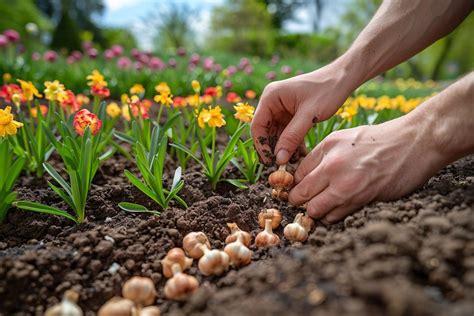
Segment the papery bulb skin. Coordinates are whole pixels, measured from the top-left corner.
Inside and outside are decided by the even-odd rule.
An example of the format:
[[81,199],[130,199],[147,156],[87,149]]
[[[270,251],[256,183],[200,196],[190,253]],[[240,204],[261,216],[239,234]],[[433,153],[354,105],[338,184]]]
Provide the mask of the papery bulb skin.
[[172,248],[167,254],[163,260],[161,261],[163,270],[163,274],[166,278],[170,278],[173,276],[172,269],[173,264],[178,264],[183,272],[186,270],[192,265],[193,259],[186,257],[184,251],[180,248]]
[[307,240],[308,236],[308,232],[298,223],[290,223],[285,227],[284,231],[284,235],[288,240],[292,241],[296,241],[303,242]]
[[265,229],[256,236],[255,242],[257,247],[269,247],[278,245],[280,243],[280,239],[277,235],[273,233],[272,228],[272,220],[270,219],[266,219],[265,222]]
[[228,254],[222,251],[215,249],[212,250],[204,249],[205,254],[201,257],[198,263],[198,267],[202,274],[206,276],[213,275],[220,275],[228,269],[230,263],[230,259]]
[[160,309],[156,306],[150,306],[143,308],[140,312],[138,316],[160,316],[161,314]]
[[252,252],[239,240],[233,241],[235,242],[230,243],[224,248],[224,252],[229,256],[230,260],[230,265],[234,267],[239,267],[243,266],[248,265],[251,261]]
[[132,301],[136,304],[140,306],[147,306],[152,304],[155,302],[156,294],[156,290],[154,284],[152,280],[145,277],[135,276],[130,279],[123,285],[122,292],[123,297]]
[[191,232],[184,237],[183,242],[183,248],[189,256],[195,259],[198,259],[202,257],[204,253],[201,247],[203,245],[205,245],[209,250],[211,247],[209,241],[206,235],[202,232]]
[[258,220],[260,228],[264,228],[266,219],[271,219],[272,221],[272,229],[275,229],[280,225],[282,218],[281,212],[277,209],[272,208],[270,209],[265,209],[260,212],[258,216]]
[[119,297],[114,297],[105,303],[99,310],[97,316],[132,316],[135,310],[135,306],[134,302],[128,299],[123,298]]
[[286,165],[281,165],[279,169],[270,174],[268,181],[271,186],[275,189],[280,191],[283,190],[288,190],[292,188],[294,184],[294,178],[292,174],[287,171],[286,170]]
[[227,225],[232,233],[226,238],[225,243],[228,244],[232,243],[236,241],[240,238],[241,238],[243,244],[247,247],[249,247],[251,243],[251,235],[247,232],[243,231],[238,227],[236,223],[228,223]]
[[184,300],[187,296],[195,291],[199,286],[199,284],[196,278],[185,274],[180,272],[178,272],[170,279],[166,282],[165,286],[164,291],[166,298],[173,300]]

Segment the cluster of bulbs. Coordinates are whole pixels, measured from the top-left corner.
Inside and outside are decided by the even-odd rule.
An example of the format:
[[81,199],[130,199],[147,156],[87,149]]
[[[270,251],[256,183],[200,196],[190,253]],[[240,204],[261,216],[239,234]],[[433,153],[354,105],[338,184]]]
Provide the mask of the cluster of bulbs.
[[[182,300],[199,288],[199,282],[195,277],[185,274],[185,271],[191,267],[194,259],[198,260],[198,268],[202,274],[206,276],[223,274],[230,267],[238,268],[247,265],[251,262],[252,251],[249,249],[251,244],[251,234],[240,229],[236,223],[227,223],[230,233],[225,241],[226,245],[224,250],[211,249],[211,245],[205,233],[201,232],[192,232],[186,235],[183,240],[183,248],[174,248],[170,250],[161,262],[164,276],[168,279],[165,285],[164,291],[166,298],[173,300]],[[157,293],[153,281],[145,277],[135,276],[128,280],[122,288],[122,297],[115,297],[104,304],[98,312],[98,316],[160,316],[160,310],[155,306],[151,306],[155,301]],[[272,247],[280,244],[280,237],[272,231],[280,226],[282,216],[279,210],[273,208],[263,210],[259,213],[258,218],[259,225],[263,230],[256,235],[255,242],[255,247]],[[298,213],[293,222],[284,227],[284,237],[292,242],[296,241],[305,242],[314,226],[314,221],[303,213]],[[294,177],[286,170],[286,166],[281,166],[278,170],[272,173],[269,178],[269,182],[273,189],[272,196],[284,201],[288,200],[288,191],[294,186]],[[81,310],[77,305],[78,294],[73,291],[66,291],[62,302],[47,310],[45,316],[58,316],[62,315],[79,316],[83,315]]]

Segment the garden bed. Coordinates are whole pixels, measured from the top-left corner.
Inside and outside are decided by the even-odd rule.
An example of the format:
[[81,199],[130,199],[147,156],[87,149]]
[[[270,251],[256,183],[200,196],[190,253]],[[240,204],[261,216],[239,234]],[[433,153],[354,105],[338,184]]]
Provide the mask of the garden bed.
[[[262,208],[278,207],[285,216],[277,233],[282,236],[283,226],[292,221],[298,210],[271,199],[266,172],[260,181],[245,191],[223,184],[213,193],[198,166],[188,168],[184,177],[185,186],[180,195],[189,203],[188,210],[173,205],[159,216],[126,213],[117,207],[118,202],[130,201],[154,208],[149,200],[132,186],[123,175],[123,169],[135,169],[124,157],[115,156],[103,163],[95,179],[88,201],[87,222],[77,226],[63,218],[11,209],[6,221],[0,228],[0,315],[18,315],[41,314],[48,307],[58,302],[65,290],[72,288],[80,293],[79,304],[87,315],[93,315],[106,300],[120,293],[122,284],[133,275],[148,276],[154,281],[158,291],[157,304],[164,314],[177,315],[307,314],[335,315],[343,313],[366,315],[371,314],[410,315],[441,314],[460,315],[473,314],[474,304],[474,156],[467,157],[443,169],[420,190],[406,198],[388,203],[374,203],[336,225],[326,226],[318,223],[306,244],[291,244],[283,238],[281,246],[268,249],[253,249],[252,263],[243,269],[230,271],[222,277],[203,277],[194,265],[189,272],[200,280],[201,288],[182,304],[164,300],[163,288],[166,280],[162,275],[160,261],[169,249],[181,246],[183,236],[192,231],[204,231],[214,247],[222,248],[228,232],[226,223],[235,222],[254,237],[258,232],[257,215]],[[35,201],[62,208],[67,206],[46,186],[45,179],[22,176],[17,185],[20,199]],[[170,161],[170,171],[175,169]]]

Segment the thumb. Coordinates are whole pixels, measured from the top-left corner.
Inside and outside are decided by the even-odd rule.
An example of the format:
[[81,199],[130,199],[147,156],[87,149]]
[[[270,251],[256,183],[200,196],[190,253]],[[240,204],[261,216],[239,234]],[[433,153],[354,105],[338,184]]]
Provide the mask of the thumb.
[[276,160],[277,164],[282,165],[287,163],[298,148],[304,142],[304,138],[309,129],[313,126],[312,116],[301,113],[294,116],[292,120],[290,121],[281,134],[277,143],[275,149]]

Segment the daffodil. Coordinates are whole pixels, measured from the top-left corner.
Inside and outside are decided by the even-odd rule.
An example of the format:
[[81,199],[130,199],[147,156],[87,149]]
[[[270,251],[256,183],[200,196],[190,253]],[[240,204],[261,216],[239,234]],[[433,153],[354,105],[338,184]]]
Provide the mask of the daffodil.
[[192,82],[192,87],[194,91],[196,94],[200,93],[201,87],[200,83],[198,82],[200,81],[194,80]]
[[198,120],[198,124],[200,128],[205,128],[206,123],[209,127],[221,127],[225,125],[226,121],[224,120],[224,116],[221,112],[221,107],[219,106],[214,107],[216,108],[209,107],[208,109],[204,109],[199,113]]
[[247,103],[237,103],[237,105],[233,108],[237,111],[234,115],[234,117],[242,122],[247,123],[251,122],[253,118],[255,109],[254,107]]
[[113,118],[115,118],[121,115],[121,110],[117,103],[113,102],[111,102],[111,103],[107,105],[106,110],[107,115]]
[[157,95],[154,97],[154,101],[168,107],[173,104],[173,96],[167,92],[165,91],[164,91],[159,94],[161,95]]
[[197,94],[193,94],[195,95],[191,95],[187,97],[186,96],[186,101],[188,105],[192,107],[196,107],[200,105],[201,104],[201,100],[199,95]]
[[8,106],[4,109],[0,109],[0,137],[5,137],[9,135],[14,135],[17,133],[17,129],[22,127],[23,123],[18,122],[14,120],[14,117],[12,113],[11,115],[11,108],[12,107]]
[[163,82],[162,82],[155,86],[155,90],[159,93],[166,93],[171,94],[171,91],[167,83]]
[[134,95],[140,95],[145,93],[145,89],[142,84],[134,84],[130,89],[130,94]]
[[26,81],[18,79],[17,81],[20,83],[24,98],[27,100],[25,101],[32,101],[35,96],[38,98],[41,98],[42,96],[34,85],[31,81]]
[[339,113],[338,114],[341,118],[350,122],[352,121],[353,115],[354,117],[357,113],[357,109],[354,107],[344,107],[344,109]]
[[46,99],[51,100],[49,101],[54,101],[58,100],[58,95],[60,97],[59,98],[64,97],[65,93],[65,89],[64,85],[57,80],[52,81],[54,82],[46,81],[44,84],[46,88],[44,91]]
[[97,70],[93,70],[91,75],[89,75],[85,78],[90,82],[86,83],[90,86],[96,86],[105,87],[107,86],[107,82],[105,80],[103,75]]

